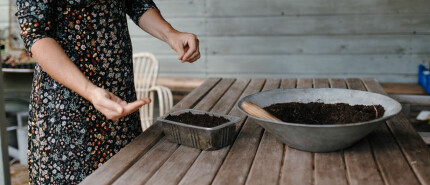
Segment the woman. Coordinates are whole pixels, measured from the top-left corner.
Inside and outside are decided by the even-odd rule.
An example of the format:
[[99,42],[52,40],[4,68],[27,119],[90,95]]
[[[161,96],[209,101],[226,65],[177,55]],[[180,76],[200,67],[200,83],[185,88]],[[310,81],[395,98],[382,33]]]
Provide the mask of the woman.
[[38,63],[35,69],[33,87],[30,106],[29,135],[29,171],[31,184],[77,184],[99,167],[139,134],[140,129],[139,118],[135,111],[152,100],[147,98],[136,100],[133,80],[132,49],[126,21],[127,14],[142,29],[157,38],[168,43],[178,54],[178,59],[184,62],[195,62],[200,56],[197,36],[192,34],[179,32],[172,28],[161,16],[152,0],[71,0],[65,1],[43,0],[17,0],[17,15],[21,29],[21,34],[27,50]]

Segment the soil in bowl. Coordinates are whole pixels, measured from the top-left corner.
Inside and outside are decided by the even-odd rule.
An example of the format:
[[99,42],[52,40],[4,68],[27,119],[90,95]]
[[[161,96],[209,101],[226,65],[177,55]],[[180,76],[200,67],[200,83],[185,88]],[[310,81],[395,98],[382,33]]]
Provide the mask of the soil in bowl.
[[186,112],[188,113],[183,113],[179,115],[170,115],[165,118],[167,120],[183,123],[191,125],[205,127],[209,128],[213,127],[229,122],[229,120],[223,117],[214,116],[207,114],[194,114],[190,112]]
[[314,102],[308,103],[304,103],[292,102],[290,103],[283,103],[273,104],[269,106],[264,108],[268,112],[285,122],[293,123],[312,124],[341,124],[363,122],[372,120],[378,118],[383,117],[385,110],[381,105],[353,105],[353,106],[344,103],[328,104]]

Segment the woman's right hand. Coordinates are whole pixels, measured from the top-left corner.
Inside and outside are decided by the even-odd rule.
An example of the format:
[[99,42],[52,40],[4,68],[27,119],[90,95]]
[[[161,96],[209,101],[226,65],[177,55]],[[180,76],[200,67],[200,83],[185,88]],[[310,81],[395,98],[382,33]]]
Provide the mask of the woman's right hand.
[[98,111],[105,115],[108,119],[115,120],[137,111],[142,106],[151,102],[151,99],[147,98],[140,99],[134,102],[128,103],[105,89],[93,86],[88,90],[89,94],[88,99]]

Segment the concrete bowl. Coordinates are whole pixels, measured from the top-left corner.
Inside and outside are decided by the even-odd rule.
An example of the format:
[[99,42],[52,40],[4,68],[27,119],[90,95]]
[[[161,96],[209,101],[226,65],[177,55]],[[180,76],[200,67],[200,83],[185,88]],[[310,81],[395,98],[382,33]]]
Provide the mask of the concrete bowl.
[[[328,88],[315,88],[311,89],[275,89],[261,92],[242,98],[238,103],[238,108],[251,119],[264,128],[278,139],[290,147],[311,152],[330,152],[339,150],[348,147],[363,138],[387,120],[398,114],[401,110],[401,104],[390,97],[379,94],[368,92],[355,90]],[[364,122],[343,124],[319,125],[279,122],[262,119],[248,114],[241,108],[241,104],[245,101],[249,101],[261,107],[266,107],[273,104],[278,103],[299,102],[303,103],[318,102],[331,104],[336,103],[344,103],[352,105],[380,105],[384,107],[385,111],[383,117],[377,119]]]

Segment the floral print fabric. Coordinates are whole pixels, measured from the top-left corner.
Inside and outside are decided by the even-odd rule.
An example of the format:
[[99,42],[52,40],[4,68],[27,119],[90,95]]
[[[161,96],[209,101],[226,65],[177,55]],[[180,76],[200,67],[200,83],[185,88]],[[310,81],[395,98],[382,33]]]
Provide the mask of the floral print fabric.
[[[115,121],[108,120],[87,101],[76,93],[60,84],[49,76],[40,66],[36,65],[31,96],[29,127],[29,164],[30,184],[77,184],[99,167],[140,133],[140,123],[139,116],[135,113]],[[152,0],[69,0],[65,1],[43,0],[17,0],[17,15],[21,29],[21,35],[28,51],[37,40],[46,37],[54,38],[62,47],[70,58],[82,72],[86,76],[96,85],[106,89],[128,102],[136,100],[133,81],[132,48],[127,26],[126,15],[127,13],[136,24],[140,17],[146,10],[156,7]]]

